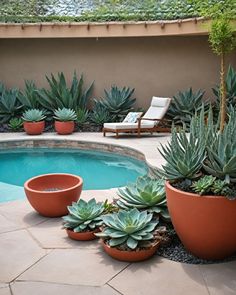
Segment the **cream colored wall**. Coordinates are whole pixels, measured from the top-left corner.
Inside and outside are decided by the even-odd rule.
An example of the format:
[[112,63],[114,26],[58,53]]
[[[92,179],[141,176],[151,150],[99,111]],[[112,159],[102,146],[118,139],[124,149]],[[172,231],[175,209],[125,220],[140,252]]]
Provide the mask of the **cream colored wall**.
[[[120,86],[130,86],[136,89],[135,95],[140,107],[147,107],[152,96],[173,96],[179,90],[183,90],[191,86],[195,89],[201,88],[207,90],[207,95],[212,97],[211,88],[218,82],[219,70],[219,60],[210,50],[206,36],[182,37],[155,37],[91,39],[0,39],[0,80],[10,87],[22,87],[25,79],[34,79],[40,87],[47,85],[44,75],[53,72],[62,71],[70,78],[75,68],[79,73],[83,72],[87,83],[95,80],[94,96],[102,96],[104,88],[108,88],[113,84]],[[231,64],[236,68],[236,53],[234,52],[230,59]]]

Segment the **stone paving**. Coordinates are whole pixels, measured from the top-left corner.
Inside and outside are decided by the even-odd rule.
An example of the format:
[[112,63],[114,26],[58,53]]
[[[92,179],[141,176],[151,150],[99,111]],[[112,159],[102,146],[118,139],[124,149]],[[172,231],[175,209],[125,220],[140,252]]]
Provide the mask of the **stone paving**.
[[[26,200],[18,200],[4,203],[0,203],[0,295],[70,295],[74,294],[89,295],[147,295],[227,295],[236,294],[236,261],[221,264],[203,265],[192,265],[173,262],[155,255],[152,259],[145,262],[135,263],[128,263],[116,261],[105,254],[97,240],[89,242],[79,242],[68,239],[65,233],[61,228],[61,218],[50,219],[38,215],[30,206]],[[130,138],[122,138],[117,140],[112,136],[104,139],[100,134],[73,134],[70,138],[81,140],[112,143],[134,148],[144,153],[149,163],[153,165],[164,163],[156,149],[160,142],[165,143],[168,136],[161,135],[154,137]],[[82,198],[87,199],[94,197],[101,200],[107,198],[112,199],[116,194],[116,189],[96,191],[83,191]],[[0,142],[8,139],[25,138],[24,134],[2,134]],[[52,138],[53,134],[47,134],[43,137]]]

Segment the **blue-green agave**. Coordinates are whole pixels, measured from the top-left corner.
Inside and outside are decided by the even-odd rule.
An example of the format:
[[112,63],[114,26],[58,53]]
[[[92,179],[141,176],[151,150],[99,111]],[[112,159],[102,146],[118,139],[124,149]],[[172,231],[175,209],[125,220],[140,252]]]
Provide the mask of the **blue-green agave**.
[[104,203],[100,202],[95,202],[97,201],[93,198],[87,202],[81,199],[77,202],[73,202],[72,205],[67,207],[69,212],[70,213],[66,216],[62,217],[64,222],[63,223],[63,227],[74,231],[75,232],[80,232],[88,230],[94,230],[100,226],[101,226],[103,222],[101,217],[104,211],[105,207],[104,208]]
[[154,237],[153,233],[158,223],[158,220],[153,221],[153,215],[145,211],[140,212],[135,208],[128,211],[121,210],[117,213],[109,214],[102,217],[104,225],[105,225],[101,233],[96,233],[96,237],[97,236],[103,239],[107,242],[109,246],[114,247],[124,245],[128,246],[129,248],[133,250],[140,246],[143,242],[152,240]]

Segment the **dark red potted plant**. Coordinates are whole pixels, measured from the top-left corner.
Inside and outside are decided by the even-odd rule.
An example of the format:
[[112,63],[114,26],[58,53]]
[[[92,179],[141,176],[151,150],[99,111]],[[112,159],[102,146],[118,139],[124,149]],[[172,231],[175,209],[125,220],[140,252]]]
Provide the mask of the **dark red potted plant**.
[[60,109],[60,108],[54,111],[55,125],[55,129],[58,134],[65,135],[73,133],[75,126],[75,122],[77,118],[75,111],[71,109],[65,108]]
[[41,134],[44,130],[45,126],[45,121],[44,121],[46,117],[43,111],[38,109],[30,109],[26,111],[23,114],[22,118],[24,122],[23,125],[25,132],[30,135],[37,135]]

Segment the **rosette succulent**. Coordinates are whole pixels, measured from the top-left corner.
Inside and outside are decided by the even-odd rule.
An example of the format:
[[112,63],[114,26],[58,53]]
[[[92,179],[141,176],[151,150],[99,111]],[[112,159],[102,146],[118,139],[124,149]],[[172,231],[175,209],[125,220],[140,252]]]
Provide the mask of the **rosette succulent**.
[[63,227],[67,229],[73,230],[74,232],[91,231],[95,230],[97,228],[102,225],[102,217],[101,217],[104,211],[104,203],[100,202],[95,202],[97,201],[93,198],[87,202],[81,199],[77,202],[73,202],[72,205],[67,207],[69,212],[70,213],[66,216],[62,217],[64,222],[63,223]]
[[137,179],[136,183],[132,183],[123,188],[118,188],[118,194],[120,198],[117,201],[117,205],[122,209],[128,210],[126,209],[136,208],[140,210],[146,210],[149,212],[154,212],[160,214],[163,218],[169,219],[169,215],[168,213],[166,199],[164,183],[164,179],[153,179],[149,177],[145,176]]
[[102,217],[104,225],[105,225],[101,233],[96,233],[96,237],[97,236],[105,240],[107,244],[111,247],[115,247],[124,245],[133,250],[141,246],[143,242],[149,241],[153,239],[154,237],[153,233],[158,223],[158,220],[152,220],[153,216],[152,214],[145,211],[140,212],[135,208],[128,211],[121,210],[117,213],[109,214]]
[[30,109],[26,111],[23,114],[22,118],[24,121],[31,122],[38,122],[42,121],[47,117],[45,116],[43,111],[38,109]]
[[75,121],[77,120],[77,116],[75,111],[73,109],[63,108],[58,108],[58,109],[54,111],[54,119],[58,121],[64,122]]

